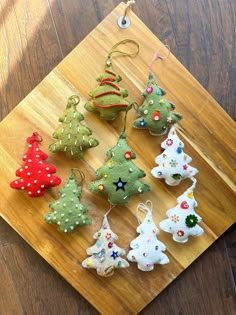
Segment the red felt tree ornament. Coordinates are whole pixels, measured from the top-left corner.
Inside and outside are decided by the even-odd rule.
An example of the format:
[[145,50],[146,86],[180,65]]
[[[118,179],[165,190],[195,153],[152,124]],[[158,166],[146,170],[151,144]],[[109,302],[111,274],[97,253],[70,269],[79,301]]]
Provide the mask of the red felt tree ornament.
[[60,178],[52,175],[56,172],[56,168],[52,165],[48,164],[43,161],[49,158],[47,154],[40,150],[38,143],[42,141],[42,137],[35,131],[30,138],[29,136],[26,140],[28,144],[28,150],[23,157],[24,165],[16,171],[16,175],[20,179],[16,179],[10,183],[10,187],[15,189],[22,190],[26,190],[29,197],[41,197],[46,193],[45,189],[49,187],[53,187],[58,185],[62,182]]

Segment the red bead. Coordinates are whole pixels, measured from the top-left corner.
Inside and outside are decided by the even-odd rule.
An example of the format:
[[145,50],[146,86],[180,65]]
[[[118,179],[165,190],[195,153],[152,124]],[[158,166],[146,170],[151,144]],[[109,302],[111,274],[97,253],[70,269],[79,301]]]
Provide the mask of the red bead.
[[147,93],[150,94],[153,92],[153,88],[152,87],[148,87],[146,90]]
[[181,237],[184,236],[184,231],[180,230],[178,232],[177,230],[177,235]]
[[130,151],[128,151],[124,153],[124,157],[128,160],[130,160],[132,156],[132,152]]

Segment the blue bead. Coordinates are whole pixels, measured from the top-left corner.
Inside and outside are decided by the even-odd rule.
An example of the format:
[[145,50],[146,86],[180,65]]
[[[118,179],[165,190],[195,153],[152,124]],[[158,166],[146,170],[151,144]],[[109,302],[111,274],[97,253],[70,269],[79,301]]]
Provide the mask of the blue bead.
[[160,89],[159,88],[156,92],[157,95],[162,95],[162,93]]
[[143,118],[141,121],[140,119],[140,125],[141,127],[145,127],[147,123],[146,122]]
[[180,147],[177,148],[177,152],[178,154],[182,153],[182,148]]
[[160,171],[156,174],[159,176],[163,175],[162,174],[162,172]]

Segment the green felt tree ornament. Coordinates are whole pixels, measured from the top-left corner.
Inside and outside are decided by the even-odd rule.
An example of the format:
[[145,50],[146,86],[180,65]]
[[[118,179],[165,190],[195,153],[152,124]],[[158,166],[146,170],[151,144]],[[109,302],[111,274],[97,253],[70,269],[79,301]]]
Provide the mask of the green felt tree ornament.
[[[72,169],[68,180],[65,186],[59,191],[60,195],[59,199],[49,204],[49,208],[53,211],[48,213],[44,217],[45,221],[51,224],[58,224],[58,230],[61,232],[69,233],[74,231],[77,226],[90,225],[92,220],[85,214],[88,210],[87,206],[80,202],[82,195],[82,190],[77,186],[80,184],[82,185],[84,179],[84,175],[79,169]],[[75,171],[78,171],[82,179],[78,185],[77,181]]]
[[64,152],[68,158],[76,160],[82,158],[85,150],[96,146],[100,143],[91,136],[92,132],[89,128],[80,122],[84,120],[84,116],[78,112],[76,108],[79,103],[80,99],[78,96],[74,95],[69,97],[67,105],[65,111],[58,121],[63,124],[53,133],[53,137],[56,139],[49,147],[50,152]]
[[163,97],[166,93],[163,89],[158,86],[155,76],[152,70],[152,66],[153,62],[157,59],[163,59],[167,58],[159,55],[159,50],[154,55],[150,65],[149,66],[149,75],[146,87],[142,95],[145,99],[143,104],[137,109],[137,115],[141,117],[136,119],[133,123],[133,127],[140,129],[148,129],[151,135],[158,136],[165,134],[169,130],[170,126],[178,122],[182,117],[180,114],[173,112],[175,105]]
[[[119,86],[119,82],[123,79],[121,77],[113,68],[111,57],[112,54],[117,53],[122,54],[128,56],[136,56],[139,51],[139,46],[137,42],[133,40],[126,39],[115,44],[109,51],[104,70],[97,78],[97,80],[99,83],[97,87],[91,91],[90,90],[89,96],[92,98],[85,105],[85,109],[91,112],[98,113],[102,119],[110,121],[116,119],[120,111],[127,111],[130,103],[126,98],[128,95],[128,91],[125,89]],[[118,50],[115,49],[122,44],[126,44],[131,43],[135,45],[138,49],[133,53],[129,53]]]
[[[99,179],[90,183],[88,188],[93,192],[108,195],[108,201],[112,204],[124,204],[128,203],[131,195],[136,194],[142,194],[150,190],[150,186],[140,181],[140,179],[146,176],[145,172],[134,164],[132,160],[136,158],[136,154],[134,152],[130,147],[127,142],[126,138],[125,127],[120,136],[116,145],[109,150],[108,150],[106,154],[109,158],[107,162],[95,172],[96,175]],[[125,121],[126,125],[126,118],[127,114],[126,112]]]

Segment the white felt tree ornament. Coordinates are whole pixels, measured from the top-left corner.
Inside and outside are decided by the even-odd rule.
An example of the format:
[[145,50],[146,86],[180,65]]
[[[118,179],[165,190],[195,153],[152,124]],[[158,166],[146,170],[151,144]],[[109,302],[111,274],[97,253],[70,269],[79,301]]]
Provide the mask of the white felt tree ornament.
[[182,243],[187,243],[189,236],[200,236],[204,231],[198,224],[202,219],[195,211],[195,209],[198,205],[194,197],[193,193],[196,186],[196,179],[193,178],[193,185],[185,191],[182,195],[177,198],[177,205],[173,208],[168,210],[166,214],[167,214],[168,218],[160,222],[160,227],[164,232],[172,233],[174,241]]
[[94,234],[93,238],[97,240],[95,244],[91,247],[87,249],[87,254],[92,256],[87,258],[82,262],[82,266],[86,268],[93,268],[97,270],[98,275],[105,277],[113,275],[115,268],[125,268],[129,267],[129,263],[124,259],[119,256],[125,255],[125,250],[117,246],[115,242],[119,237],[111,230],[108,222],[107,215],[104,215],[104,217],[101,229],[96,233]]
[[172,126],[169,132],[167,139],[162,142],[161,146],[164,150],[164,152],[157,156],[155,162],[159,165],[151,170],[152,175],[157,178],[164,178],[166,183],[171,186],[178,185],[183,179],[192,177],[199,171],[188,164],[192,161],[192,158],[183,152],[184,143],[181,141],[176,133],[175,126]]
[[[139,269],[143,271],[150,271],[154,269],[154,264],[165,264],[169,263],[169,258],[162,252],[166,250],[165,245],[157,239],[157,235],[159,234],[159,230],[155,224],[152,217],[152,209],[151,202],[147,200],[146,204],[139,204],[137,210],[137,214],[139,225],[136,230],[140,235],[132,241],[131,240],[130,247],[133,249],[129,251],[127,256],[128,260],[132,262],[136,262]],[[140,223],[139,218],[139,211],[145,212],[145,217],[142,223]],[[148,204],[151,204],[149,209]]]

